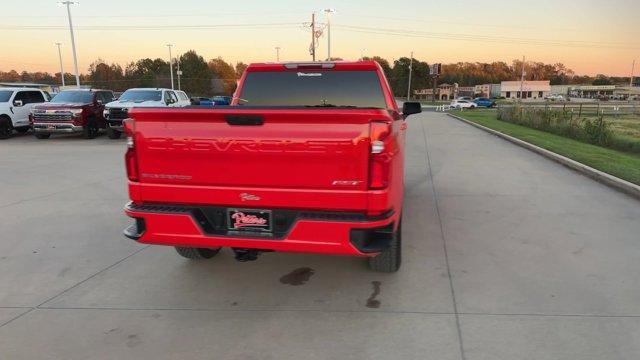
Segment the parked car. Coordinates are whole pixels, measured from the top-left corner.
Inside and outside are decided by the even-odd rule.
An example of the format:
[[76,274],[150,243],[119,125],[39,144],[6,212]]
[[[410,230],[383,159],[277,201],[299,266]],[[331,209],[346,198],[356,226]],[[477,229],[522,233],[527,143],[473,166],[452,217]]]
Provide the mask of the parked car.
[[113,100],[113,92],[108,90],[88,89],[77,89],[75,90],[65,90],[60,92],[47,103],[36,105],[31,112],[32,125],[35,135],[39,139],[47,139],[54,133],[82,133],[85,139],[90,139],[95,138],[98,134],[100,130],[105,128],[106,124],[103,115],[104,104]]
[[484,107],[491,108],[496,106],[496,102],[495,101],[488,98],[476,98],[472,101],[479,107]]
[[557,94],[551,94],[544,97],[545,100],[556,101],[565,101],[565,97],[563,95]]
[[212,99],[214,103],[214,105],[230,105],[232,100],[233,99],[229,96],[214,96]]
[[0,87],[0,139],[5,139],[10,137],[15,129],[18,133],[25,133],[31,128],[29,116],[32,109],[36,104],[43,103],[48,99],[46,93],[40,90],[32,88],[20,88]]
[[136,221],[125,230],[125,235],[142,243],[174,246],[181,256],[191,259],[212,258],[223,247],[231,247],[238,261],[255,260],[261,252],[280,251],[349,255],[367,257],[372,270],[387,272],[399,270],[401,255],[401,234],[406,117],[421,112],[421,104],[405,101],[401,113],[379,65],[373,61],[361,62],[271,63],[250,65],[242,76],[232,106],[241,102],[249,107],[238,106],[180,109],[132,109],[125,123],[128,149],[125,158],[131,202],[126,205],[125,212]]
[[451,108],[458,109],[462,109],[466,108],[473,109],[479,106],[475,103],[471,101],[467,100],[461,100],[455,99],[457,100],[453,100],[450,104]]
[[214,103],[211,98],[203,97],[192,97],[191,100],[191,105],[209,106],[213,106],[215,104]]
[[116,139],[120,138],[122,131],[122,121],[128,117],[128,112],[131,108],[138,107],[182,107],[190,104],[187,96],[187,105],[183,100],[179,100],[178,93],[182,93],[186,96],[185,92],[178,92],[170,89],[160,88],[133,88],[127,90],[116,100],[106,104],[103,114],[107,124],[107,134],[110,139]]

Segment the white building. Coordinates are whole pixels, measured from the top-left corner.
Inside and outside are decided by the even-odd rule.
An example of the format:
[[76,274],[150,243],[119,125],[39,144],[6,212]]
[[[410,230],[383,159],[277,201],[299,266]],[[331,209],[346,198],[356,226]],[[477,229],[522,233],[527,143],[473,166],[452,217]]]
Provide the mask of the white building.
[[[544,80],[542,81],[505,81],[501,82],[501,96],[510,99],[520,98],[527,99],[541,99],[550,94],[551,87],[549,80]],[[520,94],[522,89],[522,97]]]

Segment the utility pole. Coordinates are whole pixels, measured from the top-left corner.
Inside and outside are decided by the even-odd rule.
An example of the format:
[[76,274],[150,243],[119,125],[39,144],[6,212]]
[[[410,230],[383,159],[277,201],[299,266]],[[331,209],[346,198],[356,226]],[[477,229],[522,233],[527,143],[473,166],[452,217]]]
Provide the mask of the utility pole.
[[57,45],[59,57],[60,65],[61,80],[62,86],[63,87],[65,86],[64,73],[62,58],[61,53],[61,47],[60,49],[61,43],[59,42],[54,43]]
[[629,86],[632,87],[633,87],[633,82],[635,66],[635,60],[633,60],[632,65],[631,73],[630,78],[630,82]]
[[311,49],[312,61],[316,62],[316,48],[315,41],[316,37],[315,24],[315,13],[312,13],[311,30],[311,36],[312,40],[311,45]]
[[325,14],[326,12],[327,20],[327,61],[331,61],[331,21],[330,23],[331,17],[331,13],[333,13],[336,11],[333,9],[329,8],[324,10]]
[[169,50],[169,61],[170,69],[171,87],[172,91],[174,88],[174,80],[173,75],[172,58],[171,49],[173,45],[174,44],[166,44]]
[[276,50],[276,61],[279,62],[280,62],[280,51],[281,47],[280,46],[276,46],[275,48],[274,46],[274,50]]
[[69,26],[71,38],[72,50],[73,52],[74,66],[76,81],[76,86],[80,89],[80,80],[78,68],[77,55],[76,51],[74,34],[71,14],[70,9],[70,5],[77,3],[73,1],[63,1],[58,4],[66,5],[67,9]]
[[407,97],[407,101],[410,101],[411,80],[412,76],[412,68],[413,56],[413,52],[412,50],[411,55],[409,67],[409,73],[408,84]]
[[525,56],[523,56],[521,74],[520,98],[521,102],[523,98],[523,88],[525,73]]
[[178,90],[181,90],[181,87],[180,78],[182,74],[181,70],[180,69],[180,57],[178,57],[176,58],[177,68],[177,76]]

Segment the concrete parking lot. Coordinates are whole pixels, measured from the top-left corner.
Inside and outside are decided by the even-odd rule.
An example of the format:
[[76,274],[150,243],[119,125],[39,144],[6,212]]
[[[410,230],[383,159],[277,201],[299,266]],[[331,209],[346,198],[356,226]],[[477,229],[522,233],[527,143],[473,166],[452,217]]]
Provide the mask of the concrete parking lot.
[[171,248],[142,246],[123,237],[120,232],[129,222],[121,210],[127,199],[123,162],[124,140],[54,137],[45,141],[21,135],[0,143],[0,359],[469,359],[640,359],[640,202],[537,155],[442,114],[426,113],[409,118],[403,235],[405,263],[397,274],[372,273],[362,259],[279,253],[264,254],[257,262],[237,263],[228,251],[209,261],[191,262],[181,258]]

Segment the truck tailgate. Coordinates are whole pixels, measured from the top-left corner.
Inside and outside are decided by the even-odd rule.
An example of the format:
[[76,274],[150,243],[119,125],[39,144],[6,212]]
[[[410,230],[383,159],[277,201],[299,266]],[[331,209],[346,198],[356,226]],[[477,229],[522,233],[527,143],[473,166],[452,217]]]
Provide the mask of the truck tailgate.
[[[174,191],[173,200],[180,203],[208,203],[215,201],[228,204],[238,200],[238,191],[271,193],[272,205],[260,202],[260,206],[277,205],[282,202],[274,194],[306,197],[304,203],[313,206],[315,202],[308,199],[317,196],[334,199],[325,204],[337,203],[331,208],[345,208],[337,204],[342,196],[360,198],[362,207],[366,198],[370,145],[370,120],[389,118],[387,111],[371,109],[264,109],[231,107],[217,109],[134,109],[129,114],[135,121],[135,147],[138,159],[142,200],[153,201],[154,195],[163,188],[167,200],[166,191]],[[201,197],[194,196],[194,191],[200,191]],[[290,198],[288,203],[297,203]]]

